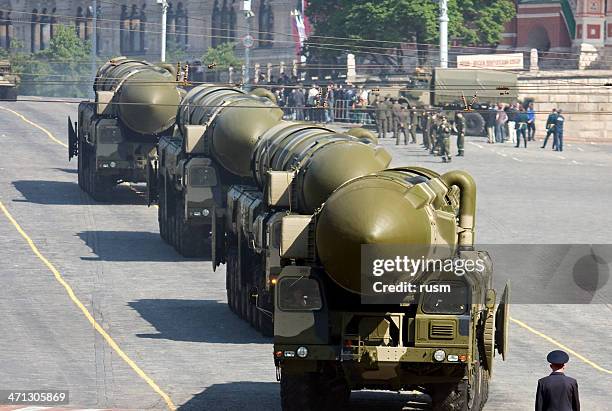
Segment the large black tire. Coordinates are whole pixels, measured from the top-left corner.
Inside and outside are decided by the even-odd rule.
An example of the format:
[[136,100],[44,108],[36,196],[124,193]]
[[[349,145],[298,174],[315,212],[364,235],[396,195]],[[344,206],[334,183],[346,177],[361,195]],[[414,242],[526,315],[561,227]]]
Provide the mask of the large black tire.
[[306,373],[303,375],[290,375],[282,374],[280,383],[281,391],[281,405],[283,411],[321,411],[324,404],[322,400],[323,395],[318,390],[319,385],[316,373]]
[[237,312],[236,308],[235,287],[235,276],[236,262],[237,256],[235,248],[230,248],[227,252],[226,275],[226,288],[228,304],[231,310],[236,313]]
[[480,367],[478,368],[482,372],[477,372],[473,382],[472,380],[473,387],[470,388],[467,381],[463,380],[455,384],[441,384],[433,386],[432,401],[432,411],[480,411],[484,405],[482,398],[483,392],[479,390],[483,379],[481,376],[487,371]]
[[350,398],[350,390],[343,376],[338,372],[333,376],[321,373],[306,373],[298,375],[288,374],[281,374],[281,403],[283,411],[333,411],[346,409]]
[[87,158],[87,174],[83,176],[87,179],[87,188],[86,190],[93,199],[98,202],[106,202],[111,199],[112,189],[115,185],[112,177],[96,175],[95,166],[95,155],[90,149],[85,151]]
[[474,112],[465,112],[464,115],[466,123],[466,129],[465,134],[471,136],[483,136],[485,133],[485,123],[484,119],[480,113]]

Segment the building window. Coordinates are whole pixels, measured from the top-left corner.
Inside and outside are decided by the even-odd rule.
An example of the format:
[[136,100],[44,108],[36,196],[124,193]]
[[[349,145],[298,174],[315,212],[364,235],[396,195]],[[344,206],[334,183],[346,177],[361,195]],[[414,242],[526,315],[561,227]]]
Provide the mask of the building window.
[[31,46],[31,52],[38,52],[40,49],[40,18],[38,14],[38,9],[32,9],[31,20],[30,34]]
[[216,47],[221,44],[220,40],[221,18],[221,12],[219,8],[218,0],[215,0],[212,13],[211,32],[211,46]]
[[129,50],[128,48],[129,40],[129,22],[127,8],[126,4],[121,6],[120,21],[120,54],[127,54]]
[[140,43],[139,34],[140,36],[140,16],[136,5],[132,5],[130,14],[129,19],[129,42],[128,51],[132,53],[138,50]]
[[11,23],[10,12],[8,12],[5,15],[4,12],[0,11],[0,48],[10,49],[12,33],[12,27]]
[[146,51],[146,38],[145,36],[147,23],[146,10],[146,4],[141,5],[140,18],[140,29],[139,38],[140,42],[139,45],[139,49],[142,53]]
[[183,3],[179,2],[177,5],[176,16],[175,15],[176,25],[176,35],[175,40],[178,46],[182,48],[186,47],[188,43],[188,35],[187,10],[183,7]]
[[83,9],[79,6],[77,9],[76,17],[75,22],[75,28],[77,36],[83,40],[85,39],[86,35],[85,19],[83,13]]
[[259,37],[259,47],[269,48],[273,46],[274,17],[272,7],[269,0],[261,0],[259,8]]

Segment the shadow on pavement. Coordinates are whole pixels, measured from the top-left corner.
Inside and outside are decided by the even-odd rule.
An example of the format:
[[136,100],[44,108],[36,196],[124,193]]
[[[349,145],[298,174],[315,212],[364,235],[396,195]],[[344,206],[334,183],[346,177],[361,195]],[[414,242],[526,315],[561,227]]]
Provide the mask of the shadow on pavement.
[[96,256],[94,257],[81,257],[82,260],[91,261],[140,261],[157,262],[190,261],[210,261],[204,258],[200,259],[187,259],[181,256],[170,246],[163,241],[158,232],[132,231],[85,231],[77,233],[77,236],[89,247]]
[[262,411],[276,411],[281,409],[280,405],[279,384],[275,382],[234,382],[223,384],[215,384],[207,388],[202,392],[197,394],[190,400],[178,408],[179,411],[199,411],[204,410],[208,411],[235,410]]
[[[16,190],[20,192],[24,199],[15,199],[14,202],[25,202],[49,205],[78,205],[82,204],[105,205],[119,205],[123,204],[128,205],[146,205],[146,200],[140,195],[131,190],[129,186],[119,185],[114,188],[112,192],[112,196],[109,201],[101,202],[97,202],[92,199],[85,192],[81,190],[76,181],[70,182],[43,180],[19,180],[12,183]],[[70,168],[65,172],[71,172]]]
[[232,313],[226,303],[213,300],[150,299],[143,299],[127,303],[130,307],[137,311],[142,318],[147,321],[157,330],[157,334],[136,334],[141,338],[164,339],[176,341],[242,344],[271,344],[271,339],[262,337],[259,333],[245,322]]
[[[235,382],[224,384],[215,384],[209,387],[178,408],[180,411],[211,410],[216,411],[245,409],[251,411],[257,411],[280,410],[280,387],[278,383],[272,382]],[[351,395],[351,400],[348,409],[352,411],[406,411],[431,410],[430,401],[427,395],[416,393],[405,393],[366,391],[354,391]]]

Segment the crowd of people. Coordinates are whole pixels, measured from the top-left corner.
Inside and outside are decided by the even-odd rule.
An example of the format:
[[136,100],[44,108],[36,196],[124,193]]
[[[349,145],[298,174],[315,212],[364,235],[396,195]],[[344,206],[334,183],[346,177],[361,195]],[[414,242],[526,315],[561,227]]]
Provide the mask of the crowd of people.
[[[488,138],[487,142],[491,144],[509,141],[518,148],[522,143],[526,149],[528,141],[535,141],[535,137],[536,125],[535,127],[536,114],[533,107],[533,103],[530,103],[525,106],[519,103],[508,105],[498,104],[482,111],[482,115],[485,121],[485,126]],[[546,125],[547,133],[543,144],[540,148],[545,148],[549,137],[553,134],[553,150],[558,151],[563,151],[563,132],[565,119],[561,110],[553,109],[547,120]]]
[[326,85],[314,84],[306,85],[299,82],[297,78],[283,74],[276,80],[273,75],[268,82],[263,75],[260,79],[258,84],[268,86],[275,95],[279,106],[285,111],[285,119],[303,121],[313,121],[322,123],[339,122],[346,122],[366,124],[372,124],[373,120],[368,113],[368,101],[371,91],[363,87],[357,87],[351,84],[337,84],[330,82]]
[[[401,134],[406,142],[409,136],[412,143],[416,143],[416,134],[417,128],[421,130],[424,136],[432,136],[429,143],[437,141],[437,128],[443,116],[432,109],[417,109],[390,96],[382,97],[377,91],[348,84],[335,84],[331,81],[326,85],[313,84],[305,85],[299,82],[297,78],[284,74],[276,80],[272,77],[267,83],[264,77],[260,78],[259,83],[268,85],[276,96],[277,104],[285,111],[285,118],[289,120],[310,121],[322,123],[341,122],[364,124],[376,124],[380,139],[392,132],[399,145]],[[528,141],[535,141],[536,123],[536,114],[532,103],[500,104],[494,105],[481,105],[477,110],[482,116],[488,144],[511,142],[516,147],[527,147]],[[563,151],[563,132],[565,119],[561,109],[553,109],[546,121],[546,137],[541,147],[545,148],[550,137],[553,137],[552,149],[556,151]],[[463,141],[458,146],[458,156],[464,155]],[[423,146],[429,149],[438,144],[428,144],[424,141]],[[446,118],[454,128],[457,122],[455,117],[452,122]],[[440,151],[436,146],[434,152]],[[460,122],[465,122],[464,116]],[[450,161],[450,154],[446,159]]]

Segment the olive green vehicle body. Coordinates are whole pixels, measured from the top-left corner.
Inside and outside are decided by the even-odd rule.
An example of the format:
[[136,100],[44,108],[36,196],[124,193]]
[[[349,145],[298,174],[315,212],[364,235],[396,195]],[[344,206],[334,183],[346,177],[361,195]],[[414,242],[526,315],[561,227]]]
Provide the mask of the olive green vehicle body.
[[498,104],[512,104],[518,102],[518,85],[517,74],[503,71],[480,69],[463,69],[451,68],[447,69],[435,68],[433,73],[418,73],[413,76],[411,84],[404,88],[396,88],[393,93],[389,90],[381,88],[381,92],[390,93],[406,100],[412,105],[420,109],[430,109],[443,112],[452,122],[454,118],[454,113],[463,109],[467,124],[466,135],[485,135],[484,120],[479,110]]
[[[495,347],[506,355],[507,304],[496,305],[495,291],[491,289],[492,265],[486,253],[473,250],[476,197],[475,183],[467,173],[455,171],[442,175],[417,167],[387,169],[392,158],[368,131],[356,128],[344,134],[321,125],[282,121],[282,111],[267,97],[230,88],[201,85],[191,90],[180,105],[174,136],[161,138],[158,173],[161,236],[178,236],[177,223],[166,216],[171,210],[210,206],[211,258],[214,269],[225,262],[228,307],[262,333],[274,337],[274,358],[281,384],[281,397],[283,410],[339,409],[353,389],[405,389],[417,387],[433,394],[435,410],[480,409],[486,400]],[[445,257],[482,258],[488,262],[486,271],[447,278],[437,273],[424,274],[423,280],[434,282],[457,282],[466,292],[459,311],[433,313],[424,297],[404,303],[366,304],[363,299],[360,261],[364,244],[382,249],[393,244],[417,246],[429,254],[446,250]],[[209,192],[190,202],[190,162],[207,167]],[[445,350],[444,359],[435,360],[434,352]],[[186,235],[179,242],[199,241]],[[306,356],[299,356],[301,346],[307,350]],[[163,198],[184,199],[164,202]]]
[[20,81],[20,76],[12,73],[11,63],[7,60],[0,60],[0,101],[16,101],[17,99],[18,93],[17,89],[19,85]]
[[147,174],[151,164],[156,158],[156,148],[159,137],[170,132],[175,119],[177,107],[180,100],[181,92],[176,83],[174,74],[167,69],[153,65],[147,62],[121,57],[107,61],[98,71],[94,85],[95,102],[84,101],[79,104],[77,121],[74,125],[69,117],[68,123],[69,141],[69,159],[78,155],[79,185],[96,200],[107,200],[113,186],[120,182],[128,182],[139,183],[147,181]]

